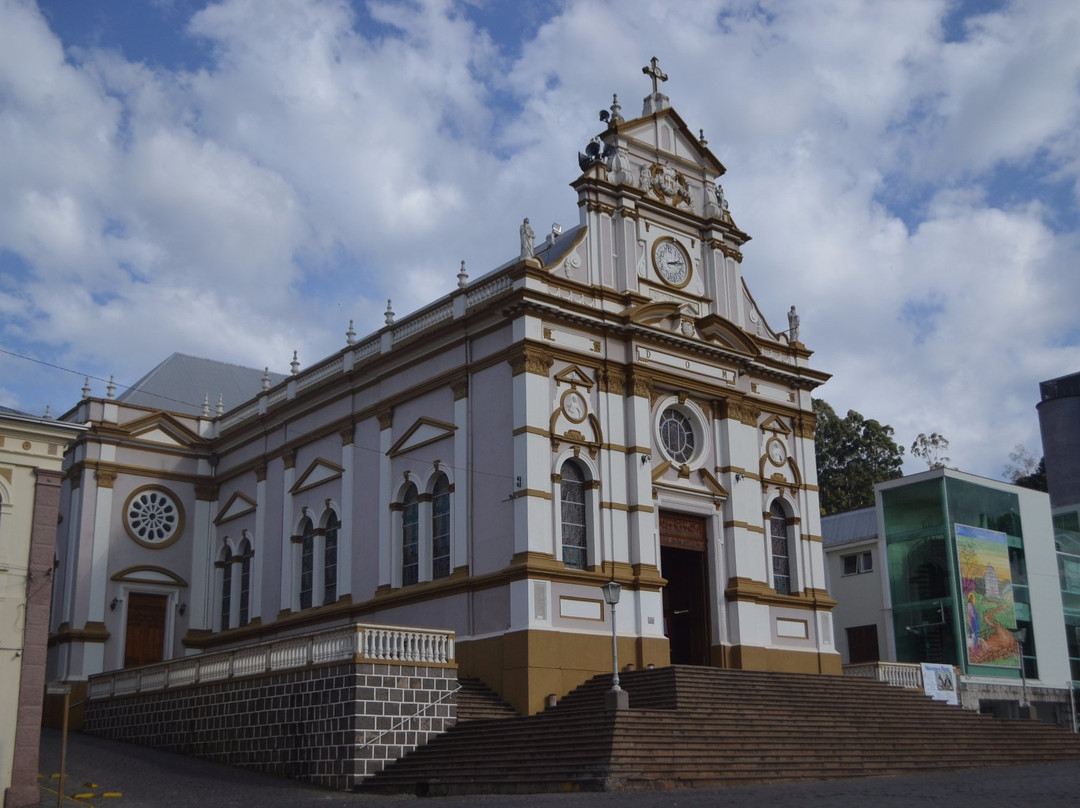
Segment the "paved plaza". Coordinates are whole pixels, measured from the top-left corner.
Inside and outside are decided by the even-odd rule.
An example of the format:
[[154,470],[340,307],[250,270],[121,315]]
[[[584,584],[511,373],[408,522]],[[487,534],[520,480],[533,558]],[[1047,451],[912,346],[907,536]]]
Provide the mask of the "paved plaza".
[[[116,808],[237,808],[261,805],[287,806],[291,808],[393,808],[405,804],[435,808],[474,806],[496,808],[575,808],[579,806],[606,808],[746,808],[776,805],[890,808],[894,806],[938,806],[984,808],[988,805],[1028,806],[1072,808],[1080,803],[1080,761],[1020,767],[1001,767],[945,774],[682,791],[506,795],[427,798],[349,794],[325,791],[285,780],[168,753],[72,733],[69,738],[64,808],[76,806],[112,806]],[[56,806],[60,751],[60,732],[45,729],[41,743],[42,806]]]

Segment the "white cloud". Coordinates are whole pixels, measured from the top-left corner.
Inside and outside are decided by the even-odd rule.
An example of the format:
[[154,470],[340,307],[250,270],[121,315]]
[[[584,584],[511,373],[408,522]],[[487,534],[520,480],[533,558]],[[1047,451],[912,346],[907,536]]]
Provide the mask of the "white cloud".
[[[1078,12],[1070,2],[1022,3],[968,20],[965,37],[946,43],[944,22],[953,2],[686,2],[574,0],[557,5],[535,30],[519,31],[521,50],[477,27],[467,5],[444,0],[355,4],[339,0],[222,0],[191,16],[184,35],[208,48],[211,58],[191,74],[133,63],[117,48],[65,52],[30,3],[0,0],[0,246],[32,269],[0,272],[1,334],[57,348],[56,359],[131,380],[175,350],[284,370],[294,347],[305,365],[342,346],[349,318],[361,334],[379,328],[388,296],[400,315],[453,288],[461,258],[474,278],[516,254],[519,222],[575,224],[576,153],[600,128],[597,113],[617,91],[626,118],[637,116],[649,85],[640,68],[654,54],[671,79],[662,87],[693,131],[702,128],[729,173],[723,180],[736,222],[753,236],[742,267],[752,292],[776,328],[794,302],[817,366],[835,375],[820,393],[841,412],[849,407],[894,426],[906,445],[921,431],[946,434],[955,464],[995,476],[1015,443],[1037,447],[1037,381],[1076,370],[1074,301],[1079,298],[1075,212],[1056,208],[1040,182],[1078,182]],[[1008,172],[1034,166],[1036,183],[1020,175],[1008,200],[992,196]],[[0,380],[0,403],[43,408]],[[512,29],[515,11],[492,6],[505,27]],[[72,402],[82,378],[65,382]]]

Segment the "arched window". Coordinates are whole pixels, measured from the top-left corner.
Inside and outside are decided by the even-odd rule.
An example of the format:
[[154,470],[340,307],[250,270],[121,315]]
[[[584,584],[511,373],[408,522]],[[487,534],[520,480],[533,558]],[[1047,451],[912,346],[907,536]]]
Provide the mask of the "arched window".
[[221,601],[221,630],[227,630],[231,627],[230,623],[232,600],[232,554],[230,548],[226,545],[222,554],[222,578]]
[[312,607],[314,556],[314,533],[313,524],[310,518],[305,517],[301,525],[301,554],[300,577],[300,609],[306,609]]
[[450,489],[449,482],[445,474],[440,474],[432,490],[432,580],[450,576],[450,565]]
[[337,558],[338,534],[340,523],[336,514],[331,510],[326,520],[324,540],[323,579],[323,605],[334,603],[337,599]]
[[418,581],[419,567],[419,504],[416,486],[410,483],[405,490],[402,501],[402,586],[414,584]]
[[565,566],[577,569],[584,569],[587,564],[587,516],[585,490],[585,475],[579,464],[572,460],[567,460],[561,468],[561,520],[562,558]]
[[251,562],[253,554],[251,543],[245,538],[240,546],[241,561],[239,603],[239,626],[245,626],[249,623],[250,615]]
[[773,587],[778,594],[792,594],[792,573],[790,541],[787,516],[783,507],[778,500],[774,500],[770,507],[770,530],[772,555]]

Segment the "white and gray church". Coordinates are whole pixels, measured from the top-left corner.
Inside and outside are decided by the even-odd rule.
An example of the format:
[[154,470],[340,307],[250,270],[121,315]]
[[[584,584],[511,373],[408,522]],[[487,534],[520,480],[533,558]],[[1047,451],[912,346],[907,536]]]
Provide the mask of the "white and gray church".
[[[744,232],[737,227],[718,183],[726,169],[668,103],[655,60],[646,71],[653,85],[639,117],[625,121],[616,102],[604,116],[606,127],[579,157],[578,226],[537,238],[525,220],[518,257],[473,280],[462,273],[453,292],[363,338],[350,331],[344,348],[310,367],[281,376],[176,353],[121,395],[85,396],[63,419],[87,426],[65,457],[48,678],[78,683],[94,674],[356,623],[435,628],[453,632],[459,672],[479,678],[523,714],[539,712],[549,694],[562,694],[612,665],[612,615],[600,587],[612,579],[623,587],[614,625],[620,664],[641,667],[676,663],[762,670],[840,673],[824,572],[810,393],[829,376],[811,368],[793,310],[781,331],[770,327],[742,278]],[[233,407],[189,406],[216,390]]]

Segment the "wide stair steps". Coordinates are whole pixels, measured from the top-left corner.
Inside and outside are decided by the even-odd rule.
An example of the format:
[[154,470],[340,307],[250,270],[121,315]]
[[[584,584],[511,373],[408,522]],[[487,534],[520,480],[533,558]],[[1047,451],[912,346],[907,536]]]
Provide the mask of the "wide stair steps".
[[1080,758],[1080,737],[1034,721],[1003,721],[930,700],[926,696],[871,681],[835,676],[767,673],[675,666],[623,673],[621,680],[631,702],[629,711],[605,710],[603,697],[611,685],[611,676],[598,676],[566,696],[558,705],[532,717],[474,717],[466,707],[468,720],[364,782],[363,790],[428,794],[523,793],[555,791],[709,787],[811,779],[879,776]]
[[470,721],[515,718],[520,716],[514,709],[500,699],[498,695],[476,678],[460,677],[458,683],[460,688],[456,694],[457,722],[459,726]]

